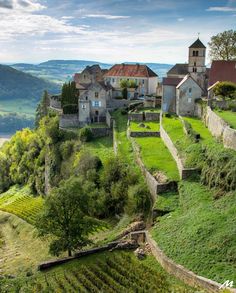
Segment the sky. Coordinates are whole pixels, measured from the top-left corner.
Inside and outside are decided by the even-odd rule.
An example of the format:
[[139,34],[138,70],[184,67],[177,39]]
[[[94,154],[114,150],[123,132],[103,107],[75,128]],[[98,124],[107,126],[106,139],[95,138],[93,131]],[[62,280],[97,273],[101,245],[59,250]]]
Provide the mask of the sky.
[[18,62],[37,63],[52,59],[94,60],[109,63],[117,63],[130,61],[137,62],[146,62],[174,64],[180,62],[187,62],[188,54],[188,48],[197,38],[199,33],[202,41],[206,46],[212,36],[229,29],[236,29],[236,0],[127,0],[32,0],[0,0],[0,63],[14,63]]

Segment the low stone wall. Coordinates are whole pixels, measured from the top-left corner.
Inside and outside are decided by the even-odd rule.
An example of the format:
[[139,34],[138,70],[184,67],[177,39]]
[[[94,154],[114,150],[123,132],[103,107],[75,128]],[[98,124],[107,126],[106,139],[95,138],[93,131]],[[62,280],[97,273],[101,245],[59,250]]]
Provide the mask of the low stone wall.
[[110,128],[106,127],[102,128],[91,128],[91,132],[92,132],[94,138],[96,138],[110,136],[112,135],[112,130]]
[[[200,288],[207,291],[208,292],[220,292],[219,288],[221,284],[201,276],[196,275],[196,274],[189,270],[188,270],[181,265],[177,264],[172,260],[165,255],[163,251],[159,248],[157,244],[152,238],[149,233],[149,232],[146,231],[145,236],[146,234],[146,241],[150,246],[152,252],[154,256],[160,264],[166,271],[190,286],[196,288]],[[236,293],[236,289],[230,288],[228,288],[228,292]],[[143,233],[143,231],[140,232]]]
[[160,132],[148,131],[144,132],[134,131],[130,131],[130,137],[160,137]]
[[112,128],[113,124],[113,119],[109,111],[107,111],[106,114],[106,122],[108,126],[108,127]]
[[130,135],[129,128],[127,131],[127,136],[128,138],[131,142],[134,153],[135,153],[136,161],[140,168],[146,180],[150,193],[151,193],[153,202],[155,202],[156,198],[158,193],[164,192],[172,190],[177,190],[177,183],[173,181],[172,181],[165,183],[159,183],[151,174],[146,168],[141,158],[140,153],[140,149],[136,142],[135,141]]
[[213,111],[212,111],[210,107],[207,107],[207,109],[205,117],[205,121],[206,125],[211,133],[211,134],[217,138],[223,139],[223,143],[224,147],[236,150],[236,130],[231,128],[230,127],[226,122]]
[[197,103],[195,103],[194,112],[194,116],[195,116],[201,119],[203,115],[203,108],[201,104]]
[[119,154],[118,153],[118,144],[116,136],[116,123],[114,119],[113,124],[113,150],[115,155]]
[[161,137],[165,144],[169,150],[172,156],[175,160],[179,171],[180,178],[183,180],[188,178],[197,173],[199,171],[195,168],[185,168],[177,150],[168,134],[167,133],[164,129],[160,123],[160,131]]
[[145,120],[148,121],[158,121],[159,123],[160,119],[160,113],[145,112]]
[[128,116],[128,120],[132,121],[141,122],[143,121],[143,113],[129,113]]
[[59,123],[59,127],[63,128],[70,127],[79,127],[80,123],[79,120],[79,116],[76,114],[63,114],[61,115],[60,116]]

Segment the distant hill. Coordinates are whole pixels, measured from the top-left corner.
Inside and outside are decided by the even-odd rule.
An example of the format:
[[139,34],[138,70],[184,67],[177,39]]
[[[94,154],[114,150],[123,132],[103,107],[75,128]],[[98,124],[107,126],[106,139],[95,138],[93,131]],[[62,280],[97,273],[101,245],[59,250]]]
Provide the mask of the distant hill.
[[[86,67],[95,64],[99,64],[103,69],[108,69],[114,64],[100,63],[102,62],[83,60],[51,60],[44,62],[37,65],[31,64],[27,64],[21,63],[12,65],[13,68],[29,73],[37,77],[43,78],[50,81],[59,83],[60,84],[66,81],[71,80],[75,72],[80,72]],[[158,74],[161,79],[165,76],[167,71],[173,66],[169,64],[153,63],[146,63],[152,70]],[[126,62],[131,64],[135,64],[135,62]]]
[[48,81],[44,80],[23,72],[15,69],[9,66],[4,65],[0,65],[0,100],[10,100],[23,99],[26,101],[33,101],[38,102],[44,90],[48,90],[51,93],[57,93],[59,90],[59,86]]

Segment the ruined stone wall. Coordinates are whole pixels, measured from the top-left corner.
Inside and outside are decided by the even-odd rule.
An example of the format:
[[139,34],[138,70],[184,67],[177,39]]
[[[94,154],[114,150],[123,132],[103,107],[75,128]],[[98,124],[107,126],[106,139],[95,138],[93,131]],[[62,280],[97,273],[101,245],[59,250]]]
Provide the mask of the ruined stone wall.
[[59,123],[59,127],[63,128],[70,127],[79,127],[80,123],[79,120],[79,116],[76,114],[63,114],[61,115],[60,116]]
[[129,113],[128,116],[128,120],[132,121],[141,122],[143,121],[143,113]]
[[135,131],[130,131],[130,137],[160,137],[160,132],[148,131],[144,132],[143,130],[143,132]]
[[110,136],[112,135],[112,130],[110,128],[106,127],[102,128],[91,128],[91,132],[92,132],[94,138],[96,138]]
[[145,120],[148,121],[159,121],[160,119],[160,113],[145,112]]

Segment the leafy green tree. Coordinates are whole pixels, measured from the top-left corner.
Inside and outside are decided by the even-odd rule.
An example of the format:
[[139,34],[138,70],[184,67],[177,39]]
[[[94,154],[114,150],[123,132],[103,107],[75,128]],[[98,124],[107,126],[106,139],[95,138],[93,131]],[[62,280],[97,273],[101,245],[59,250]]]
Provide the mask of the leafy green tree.
[[1,193],[7,189],[10,185],[11,181],[9,177],[9,169],[10,165],[6,155],[2,152],[0,152],[0,193]]
[[135,88],[136,90],[137,86],[137,85],[135,81],[133,80],[131,80],[129,84],[129,88]]
[[90,127],[86,126],[87,127],[82,128],[79,133],[79,138],[82,142],[86,142],[90,141],[93,137],[93,135]]
[[54,255],[58,255],[64,251],[68,251],[68,255],[71,256],[73,250],[81,248],[91,242],[88,236],[102,224],[94,218],[88,216],[88,198],[83,189],[83,182],[77,178],[72,178],[68,180],[61,182],[60,186],[52,191],[46,200],[43,210],[37,221],[36,226],[38,230],[39,236],[49,236],[53,239],[51,242],[49,251]]
[[210,48],[210,52],[209,54],[211,58],[211,60],[236,60],[236,31],[232,30],[228,30],[218,34],[214,36],[212,36],[211,40],[208,44]]
[[35,125],[36,129],[39,125],[40,120],[48,114],[48,108],[50,104],[49,96],[47,91],[44,91],[43,95],[38,105],[36,110],[35,123]]
[[236,90],[236,84],[231,82],[219,82],[214,88],[214,93],[216,96],[220,96],[224,98],[229,98],[233,99],[235,98]]

